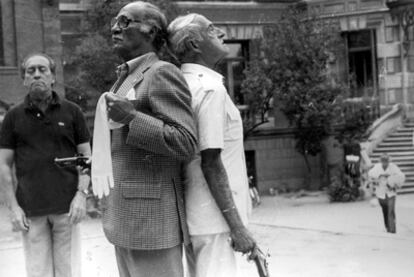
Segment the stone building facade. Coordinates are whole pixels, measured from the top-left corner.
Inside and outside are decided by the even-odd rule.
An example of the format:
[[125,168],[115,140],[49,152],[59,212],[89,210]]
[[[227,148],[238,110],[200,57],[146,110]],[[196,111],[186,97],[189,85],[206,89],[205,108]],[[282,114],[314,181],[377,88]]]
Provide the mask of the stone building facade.
[[15,104],[19,102],[23,99],[26,92],[22,85],[22,81],[19,70],[21,60],[28,54],[35,52],[43,52],[47,53],[54,58],[57,64],[57,85],[55,89],[63,95],[63,87],[62,48],[60,36],[60,31],[59,0],[0,0],[0,19],[1,23],[0,40],[0,99],[9,104]]
[[[331,65],[333,72],[352,87],[352,98],[371,98],[384,107],[397,103],[405,103],[408,113],[414,100],[414,47],[410,44],[413,39],[413,1],[405,0],[265,0],[249,1],[238,0],[234,1],[176,1],[182,12],[195,12],[204,14],[227,33],[226,42],[231,50],[229,57],[220,65],[220,70],[226,78],[226,84],[230,94],[237,103],[243,104],[240,88],[244,68],[254,52],[253,41],[261,36],[263,26],[276,22],[278,16],[291,4],[299,4],[320,18],[333,21],[337,24],[347,47],[342,56],[335,57]],[[80,25],[82,14],[88,7],[89,0],[1,0],[0,61],[0,98],[12,104],[22,99],[24,93],[18,71],[19,60],[28,53],[34,51],[44,51],[52,55],[58,62],[58,82],[63,85],[63,71],[68,79],[73,69],[64,66],[64,57],[72,52],[82,38]],[[296,189],[305,186],[308,179],[305,163],[294,147],[293,130],[276,110],[270,117],[270,123],[265,125],[246,141],[245,146],[251,172],[260,191],[267,191],[270,187]],[[321,184],[320,171],[321,165],[320,156],[311,159],[313,187],[317,188]]]
[[350,86],[354,86],[355,90],[353,97],[378,97],[380,104],[384,106],[401,103],[411,106],[414,102],[414,48],[411,44],[414,38],[413,26],[414,22],[414,1],[404,0],[310,0],[306,1],[309,12],[316,14],[321,18],[335,21],[339,25],[341,33],[346,41],[346,52],[342,60],[337,61],[338,73],[349,80]]

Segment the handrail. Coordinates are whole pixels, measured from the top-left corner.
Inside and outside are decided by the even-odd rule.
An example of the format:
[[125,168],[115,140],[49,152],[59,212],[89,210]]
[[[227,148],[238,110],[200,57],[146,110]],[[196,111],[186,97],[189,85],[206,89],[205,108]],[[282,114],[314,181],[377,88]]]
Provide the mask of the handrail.
[[403,105],[399,104],[395,104],[392,109],[379,118],[373,122],[371,126],[367,129],[366,134],[368,137],[368,139],[360,144],[362,150],[366,152],[367,155],[370,155],[376,146],[393,130],[402,124],[403,119],[404,115],[404,109]]
[[366,133],[367,136],[370,136],[380,125],[394,116],[398,113],[402,111],[403,111],[403,105],[399,104],[395,104],[390,111],[389,111],[379,118],[375,120],[367,130]]

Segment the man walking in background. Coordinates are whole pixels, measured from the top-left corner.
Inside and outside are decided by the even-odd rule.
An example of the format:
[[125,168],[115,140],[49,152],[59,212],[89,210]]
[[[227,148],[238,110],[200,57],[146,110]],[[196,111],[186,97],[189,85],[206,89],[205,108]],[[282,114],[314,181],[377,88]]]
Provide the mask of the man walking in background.
[[188,234],[185,218],[183,187],[181,172],[182,164],[193,156],[197,144],[195,127],[191,105],[191,96],[184,78],[178,68],[171,64],[159,60],[156,54],[163,46],[166,38],[166,18],[157,7],[149,3],[137,1],[128,4],[122,8],[111,23],[112,38],[114,49],[124,62],[120,67],[122,72],[110,93],[106,94],[109,119],[125,126],[112,130],[111,146],[114,186],[106,200],[106,207],[103,212],[103,227],[107,238],[114,246],[120,277],[168,277],[183,276],[182,255],[182,242],[188,242]]
[[380,162],[374,165],[374,167],[370,170],[368,174],[370,179],[374,182],[375,188],[375,193],[381,207],[383,213],[384,221],[387,232],[392,233],[396,233],[396,227],[395,204],[397,192],[397,189],[401,187],[405,180],[405,175],[401,171],[396,164],[390,162],[390,158],[386,153],[380,157]]
[[[54,90],[56,63],[47,55],[38,53],[30,55],[24,59],[21,68],[25,86],[29,91],[23,103],[12,108],[5,116],[1,131],[0,142],[0,176],[3,193],[11,214],[11,218],[14,231],[22,231],[27,274],[30,277],[74,277],[80,276],[80,261],[81,257],[79,223],[85,214],[87,190],[89,183],[89,177],[83,174],[79,176],[76,168],[66,167],[60,167],[53,162],[55,158],[69,157],[78,154],[90,156],[89,134],[84,117],[79,107],[71,102],[61,99]],[[13,186],[13,165],[16,169],[17,183],[17,191]]]
[[186,168],[186,202],[187,220],[191,237],[192,247],[188,248],[188,261],[191,275],[198,277],[219,277],[238,276],[236,257],[234,251],[245,253],[250,252],[255,246],[255,241],[246,228],[247,221],[251,206],[243,144],[243,128],[240,113],[230,98],[223,84],[223,77],[213,70],[216,64],[228,54],[228,47],[223,43],[224,33],[203,16],[198,14],[189,14],[173,20],[169,27],[169,42],[173,51],[182,64],[181,68],[192,93],[192,105],[198,128],[199,151]]

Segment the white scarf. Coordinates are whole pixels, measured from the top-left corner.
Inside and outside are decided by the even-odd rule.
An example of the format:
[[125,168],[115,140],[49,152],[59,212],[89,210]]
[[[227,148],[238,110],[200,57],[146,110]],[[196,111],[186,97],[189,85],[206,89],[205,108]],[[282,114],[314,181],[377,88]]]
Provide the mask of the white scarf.
[[[94,194],[100,198],[109,195],[110,189],[114,187],[114,183],[112,163],[111,150],[110,130],[120,128],[124,125],[108,119],[106,98],[104,96],[112,92],[105,92],[100,97],[97,104],[94,122],[94,124],[92,158],[91,174],[92,188]],[[126,97],[130,99],[134,97],[134,93],[129,93]]]

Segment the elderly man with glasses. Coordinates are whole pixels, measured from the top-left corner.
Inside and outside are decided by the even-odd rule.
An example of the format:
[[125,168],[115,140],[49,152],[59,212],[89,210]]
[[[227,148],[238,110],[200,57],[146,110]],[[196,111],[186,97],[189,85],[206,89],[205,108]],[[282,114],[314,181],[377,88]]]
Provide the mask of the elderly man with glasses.
[[[191,96],[184,78],[178,68],[171,64],[158,59],[157,54],[165,43],[167,22],[165,17],[157,7],[147,2],[136,1],[125,5],[111,23],[112,38],[114,50],[124,62],[119,69],[119,77],[109,93],[105,93],[106,106],[109,120],[122,126],[112,130],[110,146],[114,185],[105,199],[103,214],[103,226],[106,237],[114,246],[120,277],[127,277],[164,277],[183,276],[182,255],[182,242],[188,242],[188,234],[185,218],[183,183],[181,171],[183,163],[193,156],[196,146],[196,133],[191,104]],[[93,155],[92,164],[92,181],[94,182],[94,164],[102,162]],[[93,138],[104,139],[95,133]],[[94,154],[96,147],[94,139]]]
[[172,49],[182,64],[181,68],[192,93],[192,105],[196,120],[198,129],[199,151],[186,168],[186,203],[187,219],[192,244],[187,250],[190,273],[197,277],[219,277],[238,276],[238,269],[235,251],[247,253],[255,248],[255,241],[246,228],[247,221],[251,206],[243,144],[243,131],[241,115],[229,96],[223,84],[223,77],[214,70],[216,64],[227,55],[228,49],[224,42],[224,32],[203,16],[198,14],[189,14],[174,20],[169,26],[169,42]]

